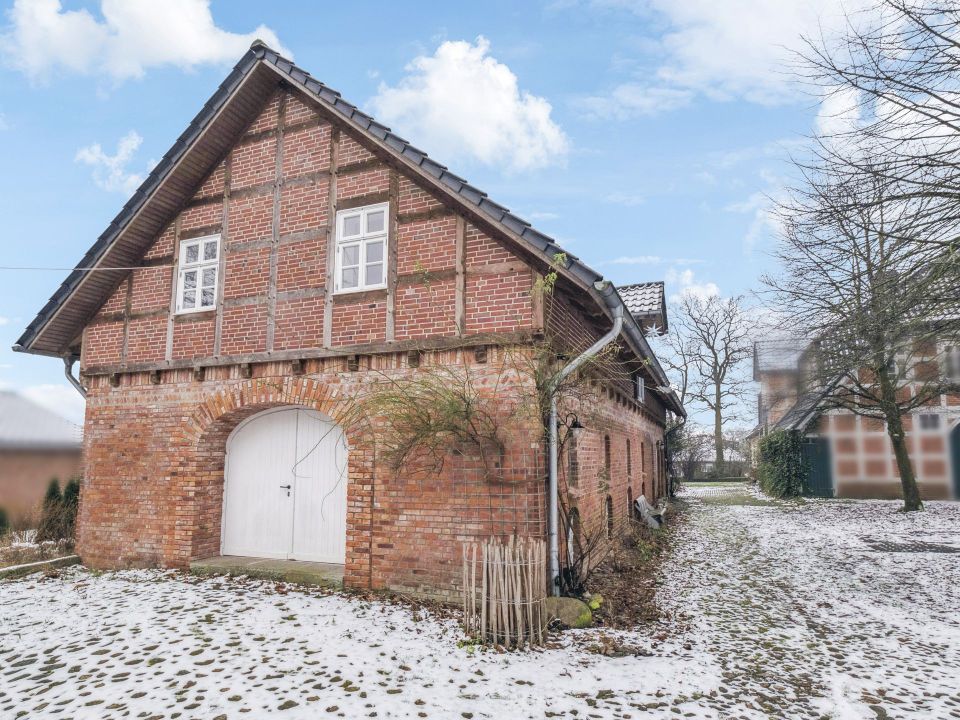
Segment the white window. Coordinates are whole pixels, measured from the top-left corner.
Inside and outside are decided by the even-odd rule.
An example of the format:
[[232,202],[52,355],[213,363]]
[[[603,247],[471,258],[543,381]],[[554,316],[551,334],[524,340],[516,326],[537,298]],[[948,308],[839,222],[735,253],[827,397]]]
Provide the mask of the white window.
[[952,382],[960,382],[960,346],[947,346],[944,353],[945,375],[948,380]]
[[214,235],[182,241],[180,245],[179,267],[176,300],[176,313],[187,313],[215,309],[218,283],[220,235]]
[[940,430],[940,423],[941,419],[939,414],[929,413],[918,414],[918,418],[919,430],[928,432]]
[[352,292],[386,287],[386,275],[388,204],[383,203],[337,212],[336,233],[335,292]]
[[639,373],[635,375],[635,380],[636,400],[641,403],[644,402],[645,396],[645,380]]

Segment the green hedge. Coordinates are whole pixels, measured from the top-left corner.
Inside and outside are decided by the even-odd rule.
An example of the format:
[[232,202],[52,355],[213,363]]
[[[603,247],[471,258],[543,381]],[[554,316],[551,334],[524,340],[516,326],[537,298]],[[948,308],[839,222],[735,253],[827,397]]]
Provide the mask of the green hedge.
[[759,459],[757,471],[757,478],[762,490],[768,494],[777,497],[799,496],[805,493],[805,483],[807,475],[807,469],[801,451],[802,436],[798,432],[775,430],[762,438],[759,443]]

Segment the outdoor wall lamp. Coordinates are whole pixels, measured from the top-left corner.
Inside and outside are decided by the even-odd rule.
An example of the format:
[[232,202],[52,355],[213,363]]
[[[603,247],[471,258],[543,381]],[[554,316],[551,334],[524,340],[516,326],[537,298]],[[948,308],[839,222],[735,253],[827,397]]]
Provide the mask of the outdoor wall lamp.
[[571,412],[567,414],[563,420],[558,420],[557,423],[558,428],[562,426],[567,428],[569,436],[576,440],[585,428],[581,423],[576,413]]

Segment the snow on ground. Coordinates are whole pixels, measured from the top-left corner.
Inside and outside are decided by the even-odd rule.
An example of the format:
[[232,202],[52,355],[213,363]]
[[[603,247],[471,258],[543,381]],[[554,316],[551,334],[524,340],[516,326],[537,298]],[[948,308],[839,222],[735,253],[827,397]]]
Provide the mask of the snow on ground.
[[666,705],[656,692],[692,695],[704,679],[715,681],[695,653],[671,646],[666,656],[607,658],[571,647],[577,634],[566,635],[562,647],[535,653],[496,653],[457,647],[462,637],[456,622],[428,619],[403,606],[277,586],[269,583],[195,578],[156,570],[96,574],[71,567],[52,580],[33,578],[0,585],[0,717],[134,718],[260,718],[275,713],[285,718],[342,717],[510,718],[585,715],[598,705],[606,717],[640,704]]
[[930,502],[925,513],[899,513],[900,502],[818,500],[779,502],[735,486],[692,489],[685,494],[692,506],[689,523],[680,531],[663,593],[665,603],[688,616],[693,645],[717,661],[723,678],[718,694],[702,701],[727,717],[926,718],[960,718],[960,503]]
[[[893,503],[822,501],[776,503],[741,489],[712,488],[686,494],[691,508],[662,582],[661,601],[677,618],[670,627],[618,635],[652,654],[611,659],[585,650],[603,631],[566,632],[550,650],[530,653],[500,653],[459,646],[462,635],[454,621],[435,619],[405,606],[255,581],[198,578],[162,571],[132,571],[100,574],[73,567],[47,579],[39,575],[0,584],[0,718],[260,718],[264,717],[597,718],[960,718],[960,552],[960,504],[930,503],[926,514],[902,515]],[[671,631],[666,642],[650,638]]]

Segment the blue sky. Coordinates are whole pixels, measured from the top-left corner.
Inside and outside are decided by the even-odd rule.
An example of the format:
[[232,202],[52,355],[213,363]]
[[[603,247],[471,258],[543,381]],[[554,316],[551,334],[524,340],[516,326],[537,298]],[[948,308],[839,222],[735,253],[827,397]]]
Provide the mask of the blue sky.
[[[95,2],[22,0],[0,4],[0,202],[4,219],[0,239],[0,266],[71,267],[113,218],[139,180],[186,126],[256,35],[292,54],[296,62],[548,233],[617,284],[666,278],[670,295],[686,292],[737,294],[751,291],[766,264],[772,229],[765,198],[778,193],[790,172],[786,157],[823,118],[816,101],[792,81],[784,66],[789,48],[799,48],[799,33],[833,21],[838,5],[831,0],[635,0],[456,3],[342,3],[110,0]],[[15,354],[8,349],[66,274],[62,271],[0,271],[0,387],[13,387],[77,420],[83,408],[56,360]]]

